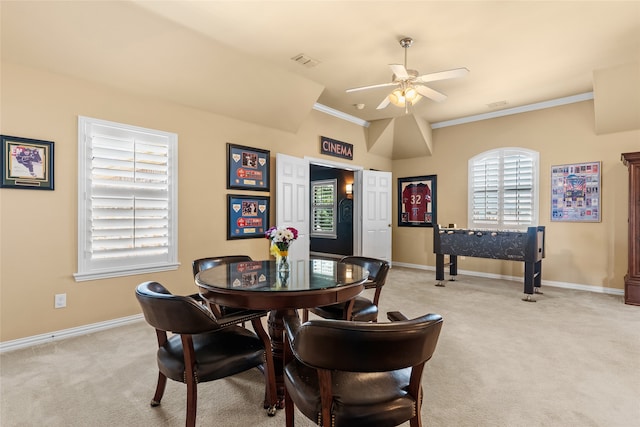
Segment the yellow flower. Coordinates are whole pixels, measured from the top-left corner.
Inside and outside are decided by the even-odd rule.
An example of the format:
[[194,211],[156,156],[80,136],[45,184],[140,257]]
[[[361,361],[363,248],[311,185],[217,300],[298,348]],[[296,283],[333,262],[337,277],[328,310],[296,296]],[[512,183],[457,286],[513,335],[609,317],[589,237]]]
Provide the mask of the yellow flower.
[[273,243],[272,242],[270,249],[270,253],[275,256],[279,256],[283,257],[288,256],[288,247],[287,249],[283,249],[279,248],[277,244]]

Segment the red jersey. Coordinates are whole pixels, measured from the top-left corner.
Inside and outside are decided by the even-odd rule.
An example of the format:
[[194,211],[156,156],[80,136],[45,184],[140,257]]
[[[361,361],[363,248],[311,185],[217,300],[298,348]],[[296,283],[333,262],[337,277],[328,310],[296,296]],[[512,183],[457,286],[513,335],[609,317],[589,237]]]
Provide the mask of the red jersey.
[[402,193],[402,201],[405,213],[408,213],[408,222],[426,222],[426,214],[431,212],[428,209],[428,205],[431,201],[431,192],[429,187],[423,183],[416,184],[411,184],[406,187],[405,188]]

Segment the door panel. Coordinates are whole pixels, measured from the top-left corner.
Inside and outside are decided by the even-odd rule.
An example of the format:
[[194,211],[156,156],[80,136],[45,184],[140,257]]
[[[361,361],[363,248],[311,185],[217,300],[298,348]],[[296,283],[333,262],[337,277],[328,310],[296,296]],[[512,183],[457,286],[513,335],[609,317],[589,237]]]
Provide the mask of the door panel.
[[391,262],[391,255],[392,186],[392,177],[390,172],[374,171],[361,171],[362,197],[362,237],[361,255],[386,260]]
[[309,232],[310,224],[309,201],[309,163],[306,159],[302,159],[278,153],[276,157],[276,226],[295,227],[298,231],[298,238],[290,247],[289,254],[290,260],[309,259]]

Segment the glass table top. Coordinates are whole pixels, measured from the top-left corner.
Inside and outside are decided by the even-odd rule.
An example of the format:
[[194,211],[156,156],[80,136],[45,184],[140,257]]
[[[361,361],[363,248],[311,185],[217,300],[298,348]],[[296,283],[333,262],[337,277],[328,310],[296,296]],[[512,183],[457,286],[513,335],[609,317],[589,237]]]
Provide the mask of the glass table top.
[[262,292],[297,291],[319,290],[360,283],[368,277],[368,271],[357,265],[340,263],[334,260],[318,259],[309,259],[305,260],[293,260],[289,262],[289,271],[277,270],[275,261],[271,260],[261,261],[248,261],[223,265],[197,273],[196,282],[199,286]]

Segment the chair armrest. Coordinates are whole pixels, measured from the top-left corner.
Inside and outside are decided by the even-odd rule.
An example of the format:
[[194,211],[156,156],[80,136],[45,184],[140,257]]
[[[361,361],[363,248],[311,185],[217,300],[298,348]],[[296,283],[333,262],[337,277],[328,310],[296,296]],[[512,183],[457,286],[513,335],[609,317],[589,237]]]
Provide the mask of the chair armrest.
[[391,312],[387,312],[387,317],[391,322],[398,321],[404,321],[409,319],[399,311],[393,311]]
[[287,335],[290,342],[294,341],[299,329],[301,325],[301,321],[297,311],[292,311],[288,313],[283,317],[284,330]]

